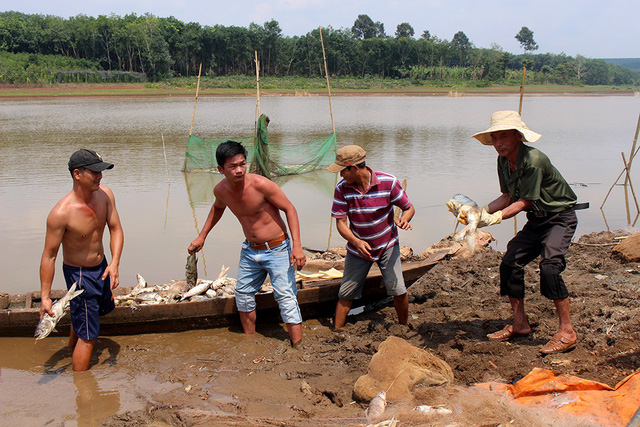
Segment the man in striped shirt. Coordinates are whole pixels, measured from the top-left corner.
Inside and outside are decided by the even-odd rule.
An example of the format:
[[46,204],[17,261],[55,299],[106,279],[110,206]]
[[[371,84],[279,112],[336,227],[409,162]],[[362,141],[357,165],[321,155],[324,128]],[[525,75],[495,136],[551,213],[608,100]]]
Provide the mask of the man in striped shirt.
[[[331,214],[336,220],[338,232],[347,240],[347,252],[342,283],[340,288],[334,323],[334,328],[339,329],[344,325],[353,300],[361,297],[365,279],[373,263],[377,263],[381,271],[388,295],[393,296],[399,323],[406,324],[408,320],[408,297],[402,274],[397,226],[406,231],[412,229],[409,223],[416,211],[396,177],[382,172],[376,172],[365,165],[366,151],[358,146],[350,145],[341,148],[337,151],[335,163],[329,166],[328,170],[335,173],[339,172],[342,179],[336,186]],[[400,218],[394,218],[394,206],[398,206],[402,211]]]

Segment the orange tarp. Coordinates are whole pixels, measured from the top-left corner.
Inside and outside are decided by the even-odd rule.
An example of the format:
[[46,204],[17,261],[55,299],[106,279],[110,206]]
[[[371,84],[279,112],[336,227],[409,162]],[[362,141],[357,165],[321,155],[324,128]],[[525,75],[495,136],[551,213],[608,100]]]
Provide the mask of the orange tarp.
[[557,409],[559,412],[585,418],[605,426],[625,426],[633,416],[640,405],[640,371],[629,376],[621,381],[613,388],[605,384],[565,374],[560,375],[548,370],[538,368],[534,368],[530,373],[513,385],[494,382],[478,384],[476,385],[486,389],[505,393],[514,398],[516,402],[528,406],[539,406]]

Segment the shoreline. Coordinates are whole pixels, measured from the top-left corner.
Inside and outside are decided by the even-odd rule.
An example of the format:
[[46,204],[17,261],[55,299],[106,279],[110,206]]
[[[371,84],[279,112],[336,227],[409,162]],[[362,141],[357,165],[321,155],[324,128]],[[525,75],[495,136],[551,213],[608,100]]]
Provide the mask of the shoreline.
[[[20,99],[65,98],[124,97],[195,97],[196,88],[166,88],[148,87],[143,84],[61,84],[49,86],[24,85],[16,86],[0,86],[0,100]],[[467,87],[425,87],[394,89],[332,89],[332,97],[377,96],[443,96],[454,97],[477,96],[519,96],[519,87],[495,86],[483,88]],[[524,96],[623,96],[640,97],[640,91],[631,88],[617,89],[613,87],[597,87],[589,88],[574,86],[525,86]],[[288,89],[261,89],[260,97],[312,97],[327,96],[326,90],[316,88],[308,90]],[[256,97],[256,91],[237,88],[208,88],[199,90],[198,97]]]

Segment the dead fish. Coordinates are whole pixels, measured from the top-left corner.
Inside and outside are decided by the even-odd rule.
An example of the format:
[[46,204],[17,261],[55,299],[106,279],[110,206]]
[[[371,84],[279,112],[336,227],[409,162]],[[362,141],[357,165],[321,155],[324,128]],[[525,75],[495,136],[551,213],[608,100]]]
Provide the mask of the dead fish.
[[187,284],[191,287],[196,286],[198,277],[197,264],[197,257],[196,252],[193,252],[188,255],[186,264],[185,269],[185,275]]
[[136,294],[142,292],[144,292],[144,290],[147,286],[147,282],[146,281],[140,274],[136,274],[137,282],[136,286],[134,287],[130,293],[135,295]]
[[224,284],[226,279],[226,274],[230,267],[226,267],[222,264],[221,270],[218,277],[215,281],[205,280],[201,280],[199,284],[191,289],[181,297],[180,302],[187,298],[204,293],[209,289],[215,290],[221,286],[220,283]]
[[209,280],[201,280],[199,284],[190,289],[190,290],[181,296],[180,301],[182,301],[193,296],[202,294],[208,290],[213,282]]
[[77,291],[76,292],[77,282],[75,282],[64,296],[52,304],[51,310],[53,311],[54,315],[53,317],[46,312],[40,320],[38,324],[34,335],[36,340],[36,341],[47,337],[51,332],[55,330],[55,327],[58,322],[64,315],[66,310],[69,306],[70,300],[83,293],[84,289]]
[[461,194],[458,194],[445,203],[449,210],[451,212],[455,215],[457,220],[460,221],[463,211],[467,222],[466,226],[459,232],[454,235],[454,240],[459,241],[463,239],[466,241],[470,251],[473,253],[475,249],[476,240],[475,239],[475,234],[482,216],[482,208],[479,207],[476,202],[466,196]]
[[368,422],[370,422],[382,416],[386,409],[387,402],[386,401],[386,395],[385,391],[381,391],[371,400],[369,405],[365,412],[365,416]]

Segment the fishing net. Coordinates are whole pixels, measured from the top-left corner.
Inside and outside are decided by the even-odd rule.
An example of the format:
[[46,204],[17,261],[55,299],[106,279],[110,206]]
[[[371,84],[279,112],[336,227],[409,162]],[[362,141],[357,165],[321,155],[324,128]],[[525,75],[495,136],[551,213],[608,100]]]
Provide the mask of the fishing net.
[[307,173],[316,169],[326,167],[335,161],[336,149],[336,134],[333,133],[310,142],[301,143],[297,142],[274,144],[269,143],[268,126],[269,120],[267,116],[261,115],[257,121],[255,137],[212,139],[200,138],[194,135],[190,136],[185,155],[184,172],[194,172],[198,171],[217,172],[217,164],[215,155],[218,145],[230,139],[242,143],[247,150],[248,154],[249,171],[270,178],[274,177]]

